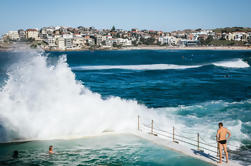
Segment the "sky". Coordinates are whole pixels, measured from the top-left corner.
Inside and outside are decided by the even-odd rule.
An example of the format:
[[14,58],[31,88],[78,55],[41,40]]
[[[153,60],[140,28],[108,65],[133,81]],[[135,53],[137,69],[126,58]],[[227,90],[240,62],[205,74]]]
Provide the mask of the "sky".
[[0,0],[0,35],[6,33],[10,30],[14,30],[32,28],[39,28],[47,26],[69,26],[74,27],[83,26],[88,27],[93,26],[99,29],[110,28],[114,25],[116,28],[128,30],[132,28],[168,31],[188,29],[195,29],[200,28],[207,29],[223,27],[241,26],[246,27],[251,27],[251,0]]

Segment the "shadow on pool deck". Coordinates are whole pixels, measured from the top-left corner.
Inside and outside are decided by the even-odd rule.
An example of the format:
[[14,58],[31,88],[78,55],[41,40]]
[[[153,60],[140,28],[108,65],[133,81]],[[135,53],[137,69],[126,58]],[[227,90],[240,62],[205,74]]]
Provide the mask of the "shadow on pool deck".
[[210,159],[215,162],[219,161],[218,160],[217,158],[209,154],[205,153],[204,152],[199,150],[191,149],[195,155],[199,155]]

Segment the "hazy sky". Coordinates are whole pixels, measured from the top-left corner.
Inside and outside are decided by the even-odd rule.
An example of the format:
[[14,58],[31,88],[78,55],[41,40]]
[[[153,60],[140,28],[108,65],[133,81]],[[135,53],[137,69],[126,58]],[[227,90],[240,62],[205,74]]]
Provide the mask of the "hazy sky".
[[111,28],[113,24],[117,28],[126,29],[130,29],[134,27],[141,29],[150,29],[168,31],[190,28],[211,28],[233,26],[240,26],[251,27],[251,0],[0,0],[0,18],[1,22],[0,31],[0,35],[10,30],[16,30],[21,28],[25,29],[30,28],[40,28],[44,26],[54,26],[59,25],[76,27],[81,25],[84,26],[93,26],[99,29],[104,28]]

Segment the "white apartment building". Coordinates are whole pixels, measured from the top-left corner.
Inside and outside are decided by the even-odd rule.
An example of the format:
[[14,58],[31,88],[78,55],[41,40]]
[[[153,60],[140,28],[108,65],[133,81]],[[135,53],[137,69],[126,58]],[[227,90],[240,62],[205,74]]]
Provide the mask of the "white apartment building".
[[[63,34],[64,44],[64,49],[71,49],[73,46],[73,34]],[[60,40],[62,40],[61,38]]]
[[67,49],[71,49],[73,46],[73,38],[65,38],[65,48]]
[[101,45],[102,40],[102,36],[100,35],[96,35],[96,45]]
[[168,44],[168,36],[163,36],[165,37],[159,37],[159,40],[157,41],[159,41],[161,45]]
[[63,50],[65,49],[65,39],[62,37],[58,37],[60,38],[57,38],[56,44],[57,42],[58,49]]
[[132,45],[132,41],[127,39],[120,38],[116,38],[118,39],[115,39],[115,41],[119,46],[121,44],[123,46],[131,46]]
[[54,35],[55,40],[56,39],[63,36],[59,35]]
[[178,44],[178,42],[182,39],[171,36],[169,36],[168,39],[168,43],[169,45],[173,45],[173,46]]
[[19,40],[19,35],[18,31],[9,31],[7,34],[9,39],[12,40]]
[[49,44],[48,45],[48,46],[53,47],[57,46],[56,45],[56,41],[54,37],[48,36],[48,38],[44,41]]
[[27,29],[26,32],[26,38],[28,39],[32,38],[33,39],[38,40],[38,36],[39,32],[35,29]]
[[112,47],[113,43],[113,42],[112,38],[107,38],[105,42],[105,46],[108,47]]
[[73,34],[63,34],[63,38],[73,38]]
[[81,49],[84,45],[85,43],[85,41],[83,37],[74,37],[72,42],[73,48]]
[[244,32],[232,32],[234,33],[229,33],[226,35],[226,39],[228,40],[243,41],[247,41],[248,37],[248,34]]
[[94,39],[90,38],[89,38],[85,40],[87,41],[85,42],[87,42],[89,46],[95,45],[95,43]]

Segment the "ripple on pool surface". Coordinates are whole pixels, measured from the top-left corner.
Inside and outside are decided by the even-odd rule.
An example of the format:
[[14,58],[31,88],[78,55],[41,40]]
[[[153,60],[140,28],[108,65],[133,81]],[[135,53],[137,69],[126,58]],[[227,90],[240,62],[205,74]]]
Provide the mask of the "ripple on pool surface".
[[[4,144],[0,145],[0,165],[40,165],[152,165],[150,166],[159,165],[163,165],[178,166],[183,165],[190,166],[198,165],[203,166],[208,164],[204,162],[184,155],[164,148],[147,141],[141,139],[135,136],[123,134],[121,135],[110,135],[71,140],[37,141],[19,144]],[[12,159],[12,154],[14,150],[19,150],[19,159]],[[51,155],[48,154],[48,147],[51,145],[55,146],[54,147],[55,154]]]

